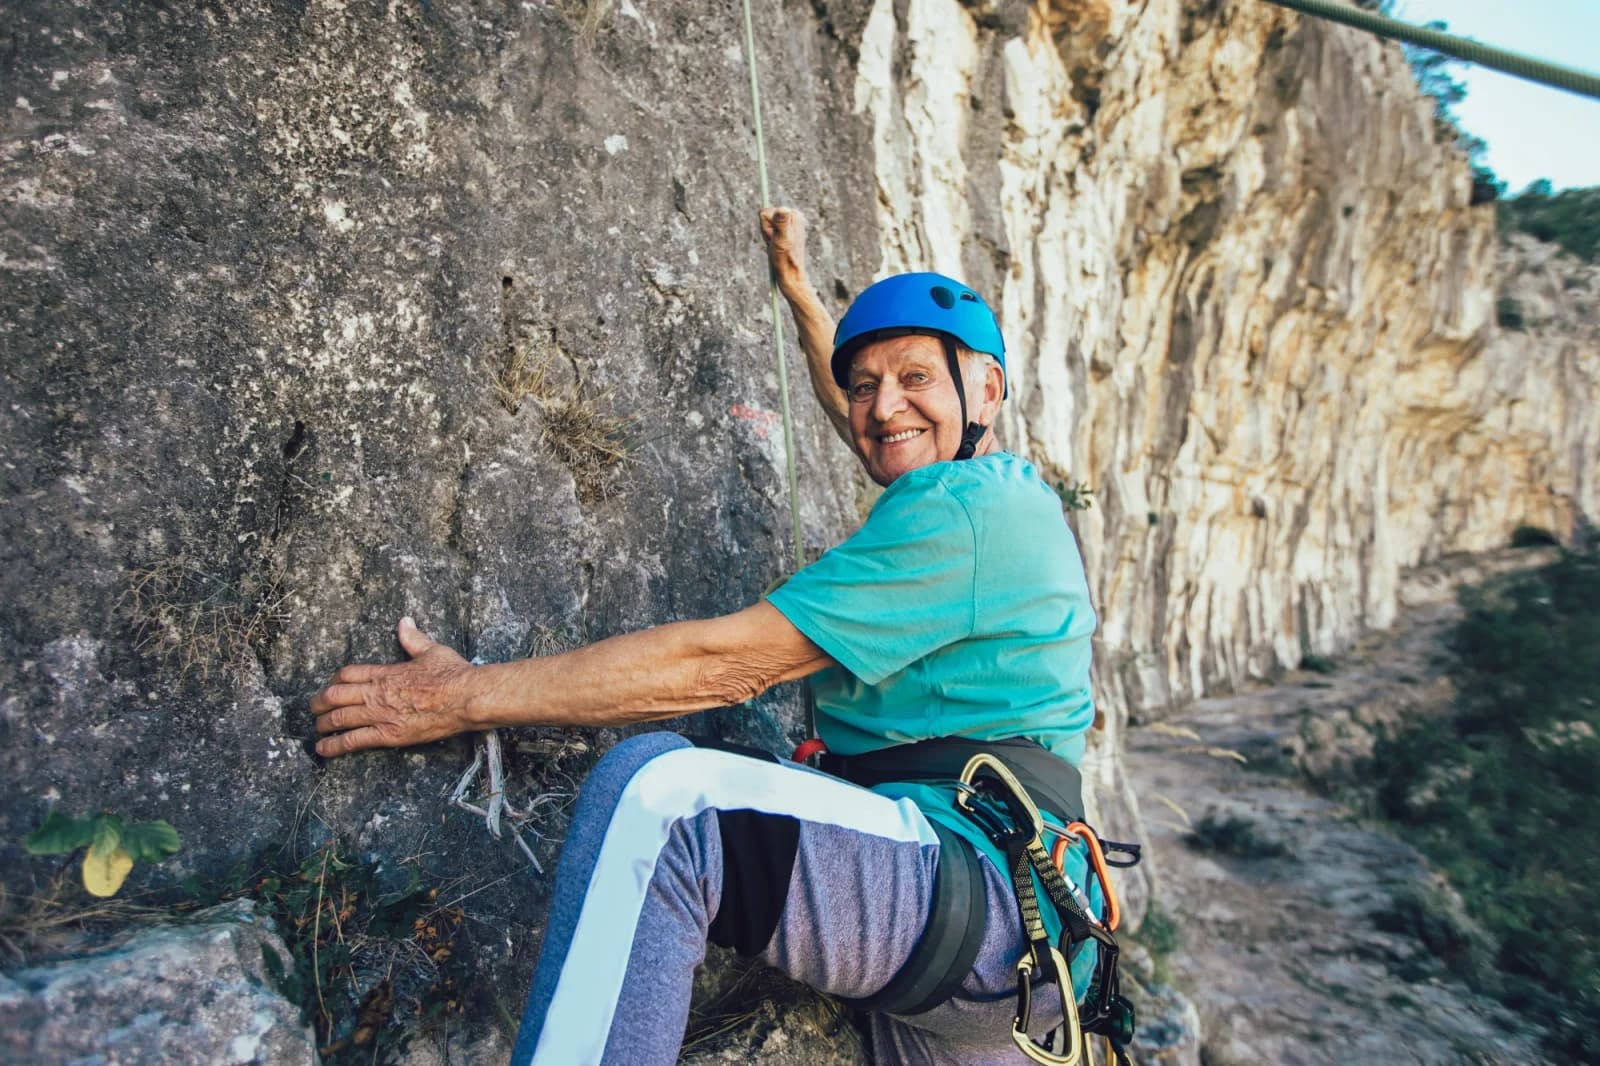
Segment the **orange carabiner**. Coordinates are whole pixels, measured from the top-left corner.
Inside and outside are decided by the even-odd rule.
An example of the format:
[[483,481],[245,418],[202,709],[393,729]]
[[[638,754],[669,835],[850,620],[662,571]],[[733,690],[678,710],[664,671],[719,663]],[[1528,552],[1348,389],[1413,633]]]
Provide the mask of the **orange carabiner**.
[[1063,834],[1058,836],[1052,850],[1052,859],[1058,870],[1062,870],[1068,839],[1066,834],[1071,834],[1085,841],[1089,852],[1091,866],[1101,885],[1107,904],[1106,928],[1114,932],[1120,923],[1120,906],[1108,874],[1108,867],[1097,834],[1084,822],[1072,822],[1066,826]]

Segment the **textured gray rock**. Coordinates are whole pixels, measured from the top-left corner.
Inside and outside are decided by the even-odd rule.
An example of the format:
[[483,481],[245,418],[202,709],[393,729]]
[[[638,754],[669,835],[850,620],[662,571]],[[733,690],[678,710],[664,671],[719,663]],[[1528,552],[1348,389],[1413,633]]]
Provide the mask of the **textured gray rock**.
[[[18,58],[0,70],[5,119],[0,147],[0,348],[7,401],[0,413],[0,602],[0,773],[15,784],[0,804],[0,853],[10,880],[37,873],[15,847],[53,802],[170,820],[187,843],[178,859],[134,879],[207,873],[308,826],[390,859],[418,856],[424,874],[510,880],[472,898],[516,938],[490,937],[484,951],[525,967],[542,886],[520,859],[440,801],[469,758],[469,741],[315,767],[303,751],[306,697],[343,661],[394,658],[392,623],[405,612],[467,653],[489,658],[747,605],[783,569],[790,550],[749,130],[734,16],[681,5],[621,13],[591,42],[559,5],[319,3],[111,10],[61,2],[24,5],[7,19]],[[767,37],[772,146],[778,191],[811,205],[843,276],[865,279],[875,258],[867,191],[854,177],[862,146],[838,99],[846,50],[820,31],[795,44]],[[822,447],[823,424],[802,407],[799,427],[808,551],[834,542],[857,520],[857,482],[848,457]],[[795,693],[786,690],[744,714],[707,715],[685,727],[779,744],[797,723]],[[546,791],[546,760],[514,758],[514,787]]]
[[116,943],[61,961],[29,967],[0,978],[0,1060],[33,1066],[184,1066],[195,1063],[317,1066],[319,1059],[310,1027],[300,1022],[300,1009],[274,989],[264,969],[264,952],[286,958],[284,945],[269,925],[255,918],[253,905],[243,900],[201,912],[182,924],[141,929]]
[[1137,943],[1127,942],[1120,957],[1120,966],[1126,985],[1125,992],[1136,1005],[1138,1024],[1134,1043],[1129,1050],[1135,1061],[1159,1066],[1201,1066],[1202,1031],[1197,1007],[1190,998],[1159,979],[1150,953]]

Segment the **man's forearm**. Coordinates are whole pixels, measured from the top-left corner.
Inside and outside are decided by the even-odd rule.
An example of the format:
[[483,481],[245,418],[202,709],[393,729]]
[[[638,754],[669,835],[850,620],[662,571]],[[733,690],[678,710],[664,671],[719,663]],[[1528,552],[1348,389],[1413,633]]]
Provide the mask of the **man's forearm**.
[[764,603],[736,615],[707,620],[675,623],[618,636],[560,655],[479,667],[472,675],[464,712],[472,729],[527,725],[603,726],[639,723],[744,702],[777,683],[803,677],[833,661],[789,627],[796,639],[765,640],[758,630],[779,612]]
[[814,394],[837,433],[849,445],[848,414],[843,393],[833,379],[830,362],[835,324],[806,277],[802,276],[781,279],[780,288],[794,318],[801,346],[806,355],[808,371]]

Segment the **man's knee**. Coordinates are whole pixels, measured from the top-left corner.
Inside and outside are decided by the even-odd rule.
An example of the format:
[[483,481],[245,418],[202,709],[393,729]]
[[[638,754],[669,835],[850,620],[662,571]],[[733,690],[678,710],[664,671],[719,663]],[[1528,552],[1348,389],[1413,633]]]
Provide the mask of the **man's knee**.
[[[684,848],[695,857],[695,874],[714,878],[709,934],[712,942],[753,956],[769,942],[784,906],[797,847],[799,822],[790,816],[759,811],[761,790],[741,796],[740,782],[726,777],[733,767],[751,767],[751,757],[762,763],[771,757],[728,751],[723,745],[696,745],[675,734],[649,734],[628,739],[612,749],[590,775],[607,794],[612,823],[639,827],[658,824],[666,830],[660,846],[669,852]],[[690,756],[654,764],[662,755],[692,747],[703,759]],[[763,772],[783,773],[774,759]],[[715,821],[701,824],[699,816],[714,813]],[[662,861],[658,873],[681,864]]]
[[677,734],[668,732],[654,732],[626,738],[608,750],[590,771],[580,790],[580,810],[599,808],[608,811],[615,808],[633,779],[653,760],[669,752],[692,746],[689,741]]

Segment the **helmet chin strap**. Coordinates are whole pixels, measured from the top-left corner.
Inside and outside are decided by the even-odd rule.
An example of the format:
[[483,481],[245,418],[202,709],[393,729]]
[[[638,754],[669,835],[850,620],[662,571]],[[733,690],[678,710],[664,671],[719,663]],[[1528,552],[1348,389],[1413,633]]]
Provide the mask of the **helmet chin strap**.
[[960,405],[961,419],[964,428],[959,447],[954,457],[955,461],[973,458],[977,446],[987,430],[987,426],[974,422],[967,422],[967,405],[962,374],[955,342],[949,336],[940,336],[945,350],[948,364]]

